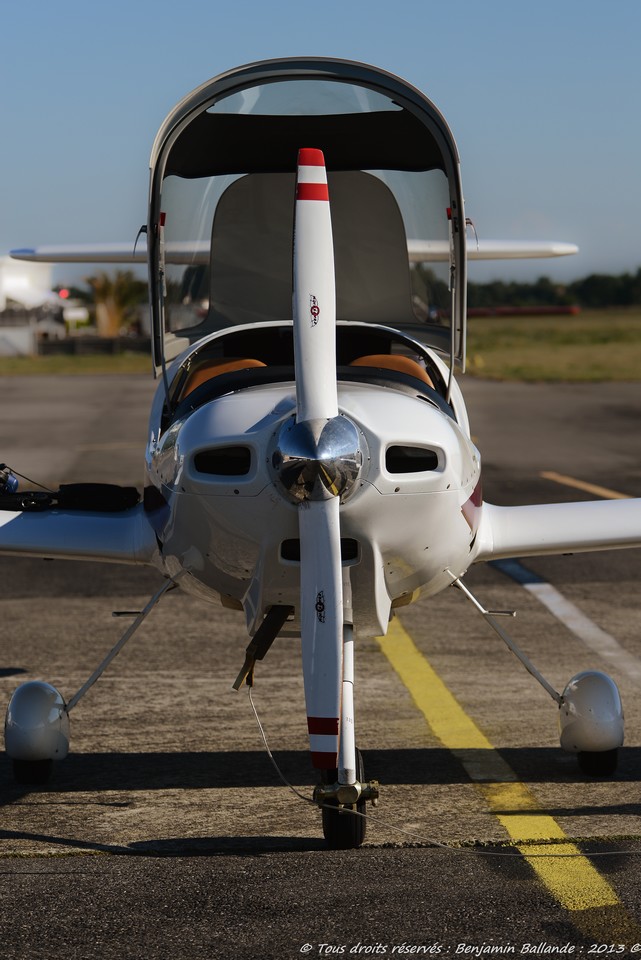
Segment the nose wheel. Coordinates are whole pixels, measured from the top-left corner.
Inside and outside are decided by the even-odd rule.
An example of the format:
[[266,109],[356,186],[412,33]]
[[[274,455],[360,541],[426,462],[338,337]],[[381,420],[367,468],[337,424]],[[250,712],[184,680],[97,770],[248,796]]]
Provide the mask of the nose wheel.
[[[319,802],[322,802],[322,817],[323,833],[329,848],[339,850],[359,848],[364,843],[366,832],[366,805],[369,791],[364,790],[355,803],[340,803],[336,797],[318,797]],[[364,765],[360,750],[356,750],[356,783],[366,788],[370,786],[364,783]],[[331,785],[337,783],[338,771],[336,769],[323,771],[322,784]]]

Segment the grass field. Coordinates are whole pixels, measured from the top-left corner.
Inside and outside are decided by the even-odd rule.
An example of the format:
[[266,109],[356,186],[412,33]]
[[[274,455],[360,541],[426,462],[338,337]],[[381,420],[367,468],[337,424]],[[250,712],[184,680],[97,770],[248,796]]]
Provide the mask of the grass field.
[[468,372],[474,376],[503,380],[538,381],[576,381],[641,380],[641,307],[596,311],[584,311],[576,316],[487,317],[470,319],[468,333]]
[[[570,381],[641,380],[641,307],[584,312],[576,316],[486,317],[469,319],[468,336],[468,374],[490,379],[530,381]],[[151,374],[151,359],[145,354],[125,353],[113,356],[85,355],[76,357],[59,355],[27,358],[0,358],[0,376],[50,374],[56,375],[137,373]]]
[[132,352],[113,355],[83,355],[77,356],[57,355],[26,357],[0,357],[0,376],[27,375],[40,375],[125,374],[138,373],[151,375],[152,368],[150,355]]

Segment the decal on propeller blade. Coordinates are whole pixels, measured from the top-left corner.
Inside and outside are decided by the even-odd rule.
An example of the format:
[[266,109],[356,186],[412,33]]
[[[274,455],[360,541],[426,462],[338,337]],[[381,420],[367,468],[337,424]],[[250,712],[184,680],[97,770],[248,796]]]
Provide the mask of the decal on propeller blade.
[[316,296],[310,294],[310,306],[311,326],[316,326],[317,325],[320,313],[320,308],[318,304],[318,300]]

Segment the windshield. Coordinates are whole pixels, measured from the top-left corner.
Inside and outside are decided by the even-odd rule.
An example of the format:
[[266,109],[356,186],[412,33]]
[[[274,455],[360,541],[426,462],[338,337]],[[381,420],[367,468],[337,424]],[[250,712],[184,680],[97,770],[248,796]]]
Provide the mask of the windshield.
[[[338,320],[369,322],[400,328],[430,327],[434,345],[449,350],[450,296],[449,184],[438,140],[415,115],[381,92],[347,81],[307,78],[251,85],[207,104],[182,127],[166,156],[160,202],[163,237],[159,249],[163,281],[162,314],[166,332],[178,335],[173,354],[204,335],[241,324],[292,320],[292,243],[297,149],[307,146],[322,148],[327,166],[334,245]],[[412,264],[410,253],[414,241],[436,241],[440,255],[425,267]]]
[[314,116],[363,113],[403,109],[387,97],[371,89],[348,83],[329,80],[287,80],[252,86],[223,99],[208,109],[210,113],[250,114],[268,116]]

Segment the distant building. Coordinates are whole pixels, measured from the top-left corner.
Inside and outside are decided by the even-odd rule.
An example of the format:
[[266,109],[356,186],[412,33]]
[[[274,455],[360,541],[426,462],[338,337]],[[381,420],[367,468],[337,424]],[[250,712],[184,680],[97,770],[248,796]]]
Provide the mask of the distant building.
[[[66,336],[59,296],[51,290],[53,264],[18,261],[4,255],[0,260],[0,356],[16,356],[36,353],[39,338],[52,336],[48,328],[43,330],[39,328],[43,323],[52,325],[58,335]],[[56,313],[61,315],[56,323]]]
[[51,289],[52,284],[53,264],[31,262],[14,260],[8,256],[1,256],[0,261],[0,311],[4,311],[9,306],[16,305],[28,310],[47,304],[59,304],[59,298]]

